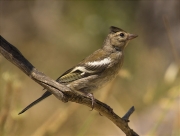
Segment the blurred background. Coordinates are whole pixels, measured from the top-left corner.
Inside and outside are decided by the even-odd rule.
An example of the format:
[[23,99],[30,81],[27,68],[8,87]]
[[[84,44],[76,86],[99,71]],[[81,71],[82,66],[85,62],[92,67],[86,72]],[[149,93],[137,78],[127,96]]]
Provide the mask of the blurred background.
[[[25,57],[39,70],[54,79],[58,78],[62,73],[76,64],[97,49],[101,47],[105,38],[109,31],[109,27],[113,25],[121,28],[131,33],[138,34],[139,37],[130,42],[125,51],[125,57],[124,64],[117,78],[112,82],[100,90],[94,92],[94,97],[110,105],[116,113],[121,117],[127,112],[130,107],[134,105],[136,110],[130,118],[129,126],[137,133],[144,136],[180,136],[180,74],[179,70],[180,66],[180,0],[154,0],[150,1],[146,0],[108,1],[79,1],[51,0],[42,1],[38,0],[30,1],[13,1],[0,1],[0,33],[5,39],[18,48]],[[121,130],[105,117],[100,115],[95,110],[91,111],[88,107],[71,102],[63,103],[53,96],[48,98],[23,114],[17,115],[22,109],[43,94],[43,88],[29,78],[20,70],[0,55],[0,135],[5,136],[55,136],[59,135],[68,136],[99,136],[103,135],[108,136],[119,136],[124,134]]]

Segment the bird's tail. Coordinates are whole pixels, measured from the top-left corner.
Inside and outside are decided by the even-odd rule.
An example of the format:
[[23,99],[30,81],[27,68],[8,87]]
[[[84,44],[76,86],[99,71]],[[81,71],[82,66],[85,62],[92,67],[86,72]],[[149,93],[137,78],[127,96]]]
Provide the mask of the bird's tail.
[[27,110],[29,109],[44,99],[51,95],[52,94],[48,91],[46,91],[42,96],[30,104],[20,112],[19,112],[18,116],[19,115],[23,113]]

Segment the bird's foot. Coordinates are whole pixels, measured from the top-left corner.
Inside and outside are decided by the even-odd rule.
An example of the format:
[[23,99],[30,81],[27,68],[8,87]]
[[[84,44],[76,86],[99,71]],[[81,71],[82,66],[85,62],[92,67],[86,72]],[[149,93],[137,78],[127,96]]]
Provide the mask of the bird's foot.
[[91,100],[92,102],[91,107],[92,105],[91,109],[92,107],[91,112],[94,108],[95,98],[94,99],[93,93],[88,93],[87,95]]

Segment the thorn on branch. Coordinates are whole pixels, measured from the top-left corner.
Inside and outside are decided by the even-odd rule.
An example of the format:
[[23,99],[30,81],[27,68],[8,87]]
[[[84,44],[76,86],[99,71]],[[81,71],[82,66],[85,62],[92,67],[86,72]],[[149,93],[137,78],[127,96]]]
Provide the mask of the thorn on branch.
[[129,122],[129,118],[130,116],[135,110],[134,106],[132,106],[128,111],[122,118],[124,121]]

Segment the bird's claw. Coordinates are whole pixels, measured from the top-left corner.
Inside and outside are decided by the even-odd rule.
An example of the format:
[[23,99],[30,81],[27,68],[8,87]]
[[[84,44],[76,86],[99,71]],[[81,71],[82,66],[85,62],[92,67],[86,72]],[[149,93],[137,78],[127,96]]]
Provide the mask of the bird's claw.
[[91,112],[94,108],[95,99],[92,93],[88,93],[87,95],[91,100],[92,103],[91,104],[92,108],[91,106],[92,109],[90,110]]

